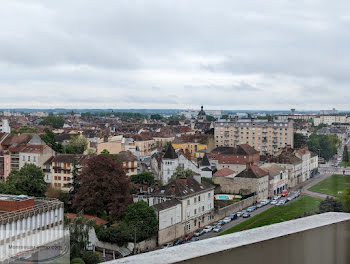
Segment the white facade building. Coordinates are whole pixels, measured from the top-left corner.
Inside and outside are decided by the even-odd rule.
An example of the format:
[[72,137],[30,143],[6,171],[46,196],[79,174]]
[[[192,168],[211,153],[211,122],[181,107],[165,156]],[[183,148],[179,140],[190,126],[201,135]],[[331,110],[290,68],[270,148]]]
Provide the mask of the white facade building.
[[7,133],[11,133],[11,129],[9,125],[9,123],[7,119],[2,119],[2,122],[0,124],[0,132]]

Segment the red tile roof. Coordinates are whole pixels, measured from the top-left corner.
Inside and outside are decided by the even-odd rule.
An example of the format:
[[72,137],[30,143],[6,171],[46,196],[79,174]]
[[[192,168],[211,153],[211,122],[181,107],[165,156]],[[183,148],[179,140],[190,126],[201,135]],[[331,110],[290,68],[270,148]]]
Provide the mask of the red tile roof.
[[[95,220],[97,225],[105,225],[109,222],[105,220],[97,217],[84,214],[83,217],[86,218]],[[72,220],[76,218],[77,216],[77,214],[71,213],[67,213],[66,215],[68,219],[72,219]]]
[[216,177],[223,177],[231,175],[235,173],[234,171],[228,168],[224,168],[216,172],[213,176]]

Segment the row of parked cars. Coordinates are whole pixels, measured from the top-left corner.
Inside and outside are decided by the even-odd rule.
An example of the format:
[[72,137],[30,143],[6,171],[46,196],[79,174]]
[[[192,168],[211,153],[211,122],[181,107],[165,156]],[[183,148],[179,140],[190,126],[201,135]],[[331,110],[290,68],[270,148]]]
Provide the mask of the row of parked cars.
[[271,202],[272,205],[274,205],[278,206],[283,205],[288,202],[293,200],[300,196],[300,193],[298,192],[296,192],[294,193],[288,197],[289,198],[278,200],[282,197],[279,195],[275,196]]
[[229,216],[217,222],[210,226],[206,226],[205,228],[198,230],[192,234],[188,234],[184,237],[176,240],[175,242],[171,242],[164,245],[163,248],[166,248],[186,243],[198,241],[199,239],[198,237],[204,234],[212,231],[218,233],[222,230],[222,226],[238,218],[238,217],[249,218],[251,212],[255,211],[255,210],[271,203],[273,205],[282,205],[289,201],[290,201],[298,197],[300,194],[297,192],[292,195],[286,199],[278,200],[283,196],[277,195],[271,200],[267,199],[263,200],[255,206],[251,206],[244,210],[237,212],[238,213],[233,213]]

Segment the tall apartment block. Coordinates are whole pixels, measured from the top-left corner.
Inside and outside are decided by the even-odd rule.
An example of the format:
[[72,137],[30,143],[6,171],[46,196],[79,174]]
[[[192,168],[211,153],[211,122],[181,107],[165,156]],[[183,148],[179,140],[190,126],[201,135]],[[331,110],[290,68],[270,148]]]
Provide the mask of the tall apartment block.
[[22,195],[17,196],[0,194],[0,262],[5,263],[18,262],[16,263],[29,262],[33,262],[40,263],[62,257],[64,255],[68,255],[69,260],[69,237],[64,227],[64,212],[63,203],[55,199],[44,199],[29,197]]
[[214,134],[217,147],[222,146],[235,147],[240,144],[248,144],[256,149],[261,155],[268,154],[276,154],[279,150],[287,146],[293,147],[293,120],[270,120],[242,119],[236,119],[234,120],[222,120],[215,122]]

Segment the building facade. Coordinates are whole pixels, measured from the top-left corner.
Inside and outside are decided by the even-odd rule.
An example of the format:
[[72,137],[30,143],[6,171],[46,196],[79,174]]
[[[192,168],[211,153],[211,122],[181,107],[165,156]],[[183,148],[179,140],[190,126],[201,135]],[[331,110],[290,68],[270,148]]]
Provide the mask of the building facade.
[[266,120],[244,119],[239,119],[237,120],[224,120],[215,122],[214,133],[217,147],[222,146],[231,147],[235,147],[240,144],[248,144],[253,147],[262,154],[276,154],[278,151],[286,146],[293,146],[293,120]]

